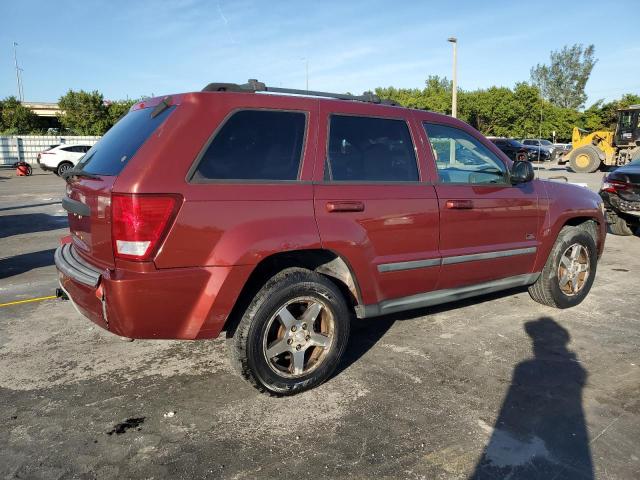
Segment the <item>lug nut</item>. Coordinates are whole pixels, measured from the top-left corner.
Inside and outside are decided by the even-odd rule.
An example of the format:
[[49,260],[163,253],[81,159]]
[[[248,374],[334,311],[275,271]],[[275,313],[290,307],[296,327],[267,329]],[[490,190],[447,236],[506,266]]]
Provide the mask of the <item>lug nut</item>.
[[288,339],[287,342],[288,345],[290,345],[294,342],[293,341],[292,339]]
[[295,325],[291,327],[291,331],[294,332],[298,329],[297,328]]
[[296,350],[298,350],[298,351],[301,349],[301,345],[299,344],[297,345],[296,346]]
[[302,324],[302,329],[306,330],[307,328],[307,324],[305,323]]
[[309,341],[311,337],[309,336],[311,335],[307,335],[305,338],[306,341]]

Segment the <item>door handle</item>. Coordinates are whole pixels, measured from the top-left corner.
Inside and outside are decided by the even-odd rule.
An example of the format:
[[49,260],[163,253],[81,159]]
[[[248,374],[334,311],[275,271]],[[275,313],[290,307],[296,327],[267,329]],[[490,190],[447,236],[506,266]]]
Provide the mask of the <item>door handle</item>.
[[447,200],[446,203],[446,208],[449,209],[473,209],[473,201],[471,200]]
[[359,201],[337,201],[333,202],[329,202],[325,205],[328,212],[363,212],[365,207],[363,202]]

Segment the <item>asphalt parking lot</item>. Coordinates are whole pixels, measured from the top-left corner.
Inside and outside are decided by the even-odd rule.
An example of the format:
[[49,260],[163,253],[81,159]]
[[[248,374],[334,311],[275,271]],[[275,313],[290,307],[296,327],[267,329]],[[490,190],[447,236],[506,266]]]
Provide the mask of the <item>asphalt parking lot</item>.
[[[0,478],[129,478],[443,478],[640,479],[640,237],[609,237],[593,289],[583,305],[562,312],[532,302],[526,291],[518,290],[396,316],[354,322],[348,355],[335,376],[323,386],[292,398],[272,398],[259,393],[232,373],[227,365],[223,340],[192,342],[162,341],[125,342],[79,317],[70,303],[52,299],[26,303],[12,303],[52,295],[57,282],[52,254],[66,228],[66,216],[59,202],[65,183],[50,173],[18,178],[11,171],[0,170],[0,304],[11,304],[0,307]],[[573,174],[556,165],[539,170],[540,176],[565,175],[596,190],[603,174]]]

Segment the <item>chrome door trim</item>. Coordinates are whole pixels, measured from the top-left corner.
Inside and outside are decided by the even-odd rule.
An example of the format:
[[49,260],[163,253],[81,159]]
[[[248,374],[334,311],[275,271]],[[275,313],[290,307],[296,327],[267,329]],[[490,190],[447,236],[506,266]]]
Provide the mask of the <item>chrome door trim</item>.
[[430,259],[410,261],[380,264],[376,267],[380,273],[404,270],[408,270],[427,267],[438,266],[441,264],[441,258],[433,258],[435,259]]
[[523,248],[499,251],[490,252],[447,257],[443,257],[442,262],[443,265],[455,264],[460,263],[481,260],[499,258],[521,255],[532,254],[536,252],[536,247],[526,247],[528,248]]
[[507,257],[520,255],[533,254],[537,251],[537,247],[528,247],[524,248],[481,253],[420,260],[386,263],[380,264],[376,267],[380,273],[405,270],[443,265],[449,265],[473,261]]

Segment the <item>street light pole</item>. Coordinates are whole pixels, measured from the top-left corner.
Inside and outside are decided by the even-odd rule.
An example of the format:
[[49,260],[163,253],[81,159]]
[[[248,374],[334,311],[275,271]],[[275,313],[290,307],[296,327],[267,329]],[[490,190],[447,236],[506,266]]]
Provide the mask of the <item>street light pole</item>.
[[453,46],[453,63],[452,86],[452,117],[457,118],[457,37],[451,37],[447,39]]

